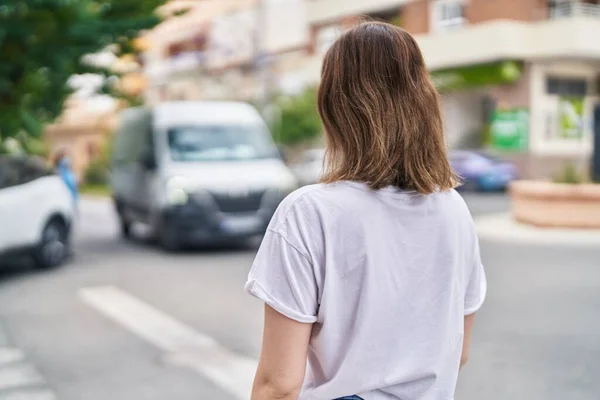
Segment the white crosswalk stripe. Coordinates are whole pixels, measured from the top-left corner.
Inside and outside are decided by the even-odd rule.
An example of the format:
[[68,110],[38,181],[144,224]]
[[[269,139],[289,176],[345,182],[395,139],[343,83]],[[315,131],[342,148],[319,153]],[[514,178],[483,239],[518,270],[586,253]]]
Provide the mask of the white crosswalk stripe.
[[31,390],[27,389],[23,389],[25,390],[13,391],[2,394],[0,391],[0,400],[56,400],[55,395],[51,391],[47,390],[33,389]]
[[237,354],[225,348],[212,338],[199,332],[168,315],[156,309],[114,286],[104,286],[81,289],[79,294],[85,302],[140,337],[167,353],[169,361],[181,365],[185,365],[210,379],[223,389],[240,399],[248,399],[257,364],[256,360]]
[[24,359],[24,355],[22,351],[18,349],[9,347],[0,347],[0,367],[7,364],[14,363],[20,361]]
[[17,365],[11,365],[0,369],[0,390],[12,389],[27,386],[31,386],[44,384],[45,380],[33,366],[29,364],[19,364]]
[[25,353],[20,349],[11,346],[6,334],[0,329],[0,400],[57,400],[55,394],[47,388],[45,379],[33,365],[27,362]]

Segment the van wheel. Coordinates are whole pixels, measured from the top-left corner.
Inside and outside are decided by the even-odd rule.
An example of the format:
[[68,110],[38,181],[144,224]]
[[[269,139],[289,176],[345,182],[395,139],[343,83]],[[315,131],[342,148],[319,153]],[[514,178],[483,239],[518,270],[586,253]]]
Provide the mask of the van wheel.
[[50,221],[45,227],[42,233],[42,238],[40,243],[36,249],[35,248],[34,257],[36,267],[42,269],[47,269],[59,266],[65,259],[68,253],[68,230],[65,224],[62,220],[55,218]]
[[175,252],[181,250],[182,245],[176,232],[169,225],[165,224],[160,224],[157,231],[158,242],[161,247],[166,251],[171,252]]

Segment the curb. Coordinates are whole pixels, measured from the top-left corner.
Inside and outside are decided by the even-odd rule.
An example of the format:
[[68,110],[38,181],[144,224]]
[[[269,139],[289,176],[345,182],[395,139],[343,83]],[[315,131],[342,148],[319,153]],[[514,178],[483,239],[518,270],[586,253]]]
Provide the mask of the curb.
[[496,214],[490,214],[475,218],[475,224],[479,238],[483,240],[500,241],[512,243],[536,245],[552,245],[583,246],[587,247],[594,246],[600,247],[600,230],[549,228],[543,228],[522,224],[515,221],[509,213],[500,213]]

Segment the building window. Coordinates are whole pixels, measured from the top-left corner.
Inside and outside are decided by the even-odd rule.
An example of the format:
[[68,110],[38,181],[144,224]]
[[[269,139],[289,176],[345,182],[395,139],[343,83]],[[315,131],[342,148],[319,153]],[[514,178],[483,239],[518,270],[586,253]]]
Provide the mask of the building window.
[[600,3],[595,0],[583,0],[579,1],[565,0],[548,0],[547,5],[549,16],[552,19],[579,16],[583,16],[596,17],[600,16]]
[[553,95],[566,96],[570,96],[583,97],[587,95],[588,91],[588,82],[584,79],[562,78],[552,77],[548,77],[546,81],[546,89],[547,93]]
[[464,14],[464,0],[434,0],[431,9],[431,17],[433,30],[447,30],[462,26],[465,24],[466,20]]

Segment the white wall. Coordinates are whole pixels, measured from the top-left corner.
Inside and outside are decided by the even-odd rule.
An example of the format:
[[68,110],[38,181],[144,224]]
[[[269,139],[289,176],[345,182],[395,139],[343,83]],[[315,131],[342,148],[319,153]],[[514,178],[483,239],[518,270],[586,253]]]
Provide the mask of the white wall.
[[265,7],[265,47],[268,53],[275,53],[307,45],[310,39],[307,17],[307,8],[306,1],[302,0],[266,0]]

